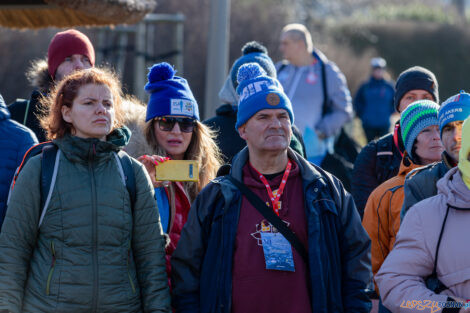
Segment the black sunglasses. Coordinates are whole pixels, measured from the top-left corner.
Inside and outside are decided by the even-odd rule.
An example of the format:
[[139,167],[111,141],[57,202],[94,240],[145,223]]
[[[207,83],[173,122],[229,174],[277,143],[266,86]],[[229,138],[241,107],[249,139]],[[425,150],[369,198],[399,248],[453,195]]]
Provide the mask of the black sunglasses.
[[179,125],[179,127],[182,132],[189,133],[193,132],[195,124],[196,124],[196,120],[191,118],[169,117],[159,117],[155,119],[158,123],[159,127],[160,130],[165,131],[172,131],[172,130],[177,122]]

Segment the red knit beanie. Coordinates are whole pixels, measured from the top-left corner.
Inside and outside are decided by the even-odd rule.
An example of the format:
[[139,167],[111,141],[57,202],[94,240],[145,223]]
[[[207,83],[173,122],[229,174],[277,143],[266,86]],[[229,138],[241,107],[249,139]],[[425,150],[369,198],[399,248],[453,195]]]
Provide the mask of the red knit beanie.
[[52,78],[55,78],[55,73],[59,65],[68,57],[75,54],[78,54],[87,56],[92,66],[94,66],[95,60],[95,55],[93,46],[88,37],[84,34],[74,29],[69,30],[57,33],[52,39],[48,49],[48,71]]

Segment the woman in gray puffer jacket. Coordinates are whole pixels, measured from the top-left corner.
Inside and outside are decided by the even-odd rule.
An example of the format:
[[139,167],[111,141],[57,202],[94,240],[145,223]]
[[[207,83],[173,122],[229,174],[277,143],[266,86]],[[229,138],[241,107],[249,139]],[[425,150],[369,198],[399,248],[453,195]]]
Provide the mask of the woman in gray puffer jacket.
[[7,213],[0,237],[0,312],[170,312],[170,299],[165,269],[164,239],[158,213],[153,196],[153,188],[146,172],[138,162],[131,158],[131,163],[135,176],[136,197],[133,204],[126,188],[117,152],[129,141],[130,133],[126,127],[120,127],[120,109],[121,95],[119,82],[115,76],[104,70],[92,69],[75,73],[65,78],[46,101],[50,108],[48,116],[43,118],[42,125],[58,149],[56,164],[58,168],[50,199],[45,210],[41,207],[41,158],[37,155],[28,161],[21,172],[12,191]]
[[461,308],[460,302],[470,298],[470,250],[468,244],[470,233],[470,119],[467,119],[462,128],[462,144],[459,154],[459,166],[448,171],[446,175],[437,182],[438,195],[424,200],[411,207],[404,219],[397,237],[395,245],[375,277],[384,305],[393,312],[437,312],[470,312],[469,304]]

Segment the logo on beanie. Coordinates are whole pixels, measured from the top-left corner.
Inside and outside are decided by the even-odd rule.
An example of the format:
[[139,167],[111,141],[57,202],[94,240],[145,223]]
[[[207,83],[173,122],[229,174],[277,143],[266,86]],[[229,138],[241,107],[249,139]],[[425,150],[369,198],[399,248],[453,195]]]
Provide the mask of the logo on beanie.
[[266,90],[270,87],[269,86],[273,85],[272,83],[266,80],[267,81],[257,81],[253,83],[247,84],[243,89],[240,95],[240,100],[238,101],[242,101],[256,93]]
[[171,109],[170,114],[173,115],[182,115],[193,116],[194,112],[194,107],[192,101],[184,99],[171,99]]
[[274,93],[270,93],[266,96],[266,100],[268,104],[272,106],[276,106],[280,103],[280,99],[279,95],[278,95]]

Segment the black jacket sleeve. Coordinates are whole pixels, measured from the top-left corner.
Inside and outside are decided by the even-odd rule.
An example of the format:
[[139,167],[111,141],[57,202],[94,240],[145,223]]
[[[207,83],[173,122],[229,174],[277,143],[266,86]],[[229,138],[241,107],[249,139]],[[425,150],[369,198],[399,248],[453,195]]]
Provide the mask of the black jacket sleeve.
[[186,224],[184,225],[178,245],[171,258],[171,262],[172,270],[171,274],[172,282],[172,296],[173,306],[176,312],[200,312],[200,305],[199,301],[200,289],[200,275],[206,251],[207,241],[210,230],[213,208],[218,204],[217,201],[223,201],[219,196],[219,184],[209,183],[199,194],[191,206]]
[[376,141],[372,141],[361,150],[355,162],[352,177],[352,195],[361,218],[362,219],[366,203],[370,194],[379,184],[375,171],[376,165],[377,145]]

